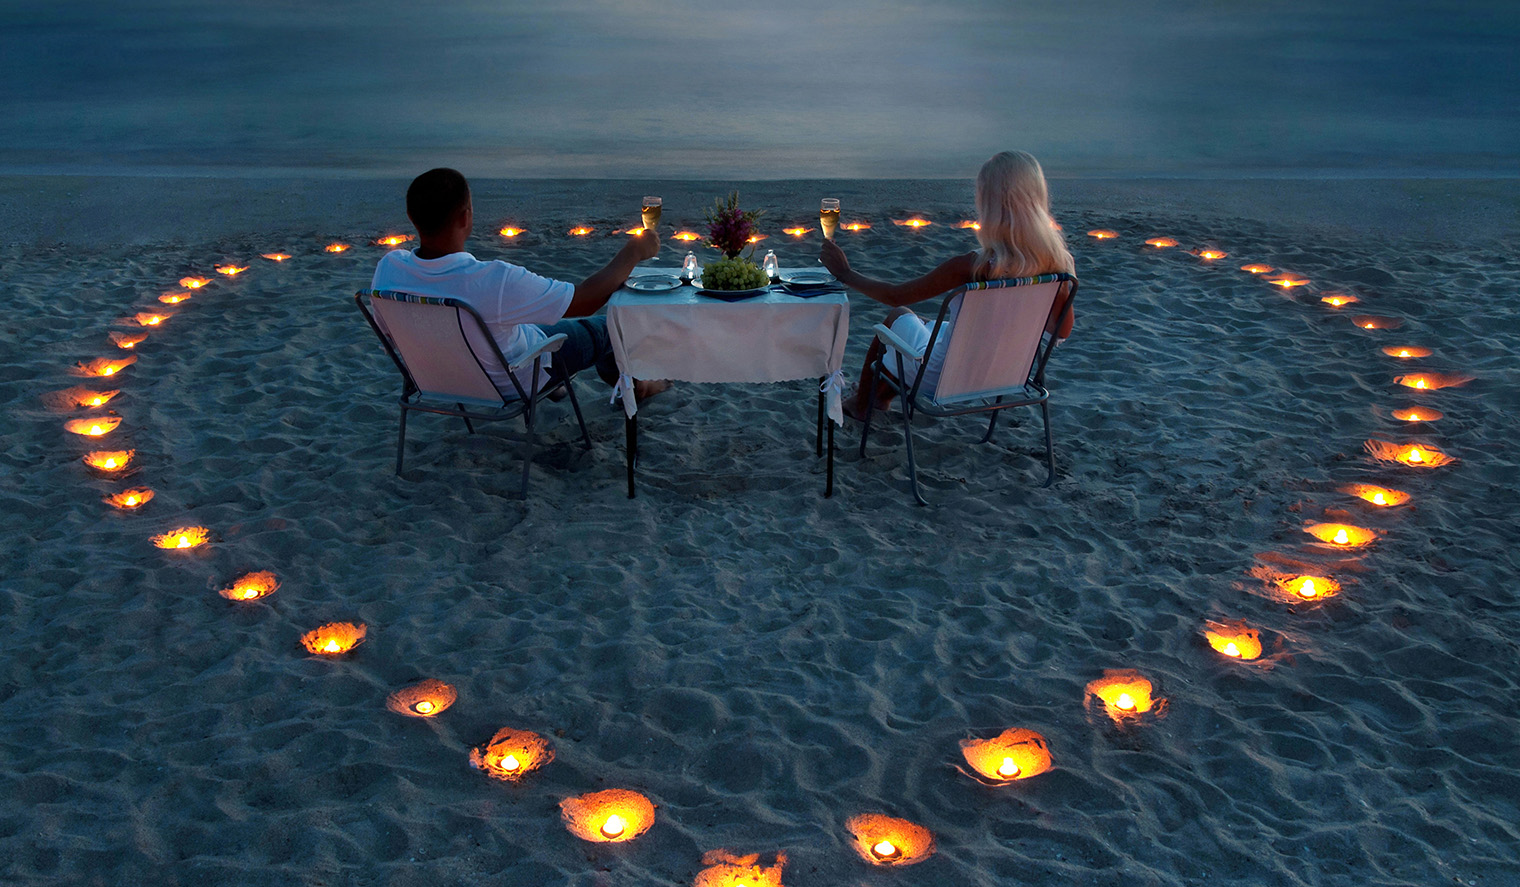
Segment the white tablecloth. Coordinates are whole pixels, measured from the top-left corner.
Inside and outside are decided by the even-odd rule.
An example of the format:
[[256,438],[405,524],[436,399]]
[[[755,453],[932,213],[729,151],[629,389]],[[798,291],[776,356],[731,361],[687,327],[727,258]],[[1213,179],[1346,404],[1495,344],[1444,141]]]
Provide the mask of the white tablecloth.
[[[843,424],[841,403],[843,358],[848,330],[849,304],[844,293],[828,293],[810,298],[795,297],[777,289],[744,301],[730,302],[699,295],[694,287],[684,286],[668,293],[648,294],[623,289],[614,294],[607,307],[608,329],[621,377],[615,396],[621,395],[627,416],[636,415],[637,407],[632,390],[632,379],[670,379],[693,382],[775,382],[808,378],[825,380],[821,389],[826,395],[827,412],[836,424]],[[635,274],[679,274],[679,269],[639,269]],[[781,269],[784,274],[801,269]]]

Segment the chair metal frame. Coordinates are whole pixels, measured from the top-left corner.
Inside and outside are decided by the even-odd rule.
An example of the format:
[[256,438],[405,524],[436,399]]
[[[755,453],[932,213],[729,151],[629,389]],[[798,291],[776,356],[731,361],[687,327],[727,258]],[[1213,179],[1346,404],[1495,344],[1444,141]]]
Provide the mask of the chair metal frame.
[[[1066,294],[1066,302],[1054,329],[1060,329],[1072,316],[1078,281],[1072,274],[1058,273],[1034,277],[969,283],[946,293],[924,349],[920,352],[883,324],[874,325],[875,334],[896,352],[895,374],[885,367],[885,353],[872,363],[874,378],[885,383],[898,394],[903,415],[903,428],[911,489],[917,505],[929,505],[920,490],[913,447],[912,420],[916,413],[938,418],[968,415],[986,412],[991,414],[986,432],[980,443],[991,441],[1000,411],[1016,407],[1039,406],[1044,426],[1045,456],[1048,474],[1044,487],[1049,487],[1054,481],[1055,467],[1049,409],[1050,393],[1044,383],[1046,366],[1056,344],[1055,336],[1044,337],[1038,345],[1031,372],[1024,385],[978,394],[975,401],[961,405],[940,404],[932,397],[919,397],[923,376],[952,304],[969,291],[1000,289],[1060,282]],[[868,397],[858,456],[864,459],[876,399]],[[917,361],[918,367],[909,385],[898,380],[907,379],[904,354]]]
[[[408,413],[423,412],[460,417],[471,435],[476,432],[472,421],[496,421],[523,418],[525,426],[523,463],[520,496],[526,498],[535,443],[535,423],[540,403],[561,386],[567,393],[579,426],[584,449],[589,450],[592,445],[573,385],[574,372],[567,374],[563,380],[554,378],[543,389],[538,388],[544,355],[556,352],[568,338],[562,334],[552,336],[516,364],[508,363],[479,312],[470,304],[452,298],[426,297],[397,291],[361,290],[355,294],[355,302],[402,376],[403,388],[399,401],[400,423],[397,447],[396,474],[402,473]],[[454,309],[462,342],[484,377],[490,381],[500,400],[499,405],[469,397],[455,401],[452,408],[429,400],[430,395],[424,393],[407,367],[395,344],[380,326],[371,310],[364,303],[365,296]],[[503,392],[487,372],[488,360],[505,369],[514,389],[515,398]],[[490,346],[484,356],[473,346],[464,326],[466,315],[478,326],[479,338]],[[525,391],[515,372],[531,363],[530,385]],[[490,412],[471,410],[465,406],[464,399],[480,403]]]

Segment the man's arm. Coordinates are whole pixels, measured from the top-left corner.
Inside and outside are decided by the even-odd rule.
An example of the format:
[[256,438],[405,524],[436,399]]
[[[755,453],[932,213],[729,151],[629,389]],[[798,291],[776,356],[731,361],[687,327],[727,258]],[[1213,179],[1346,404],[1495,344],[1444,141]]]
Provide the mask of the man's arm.
[[634,268],[640,261],[655,257],[658,253],[661,242],[657,233],[647,229],[636,235],[629,235],[627,241],[614,258],[604,267],[576,285],[571,303],[565,313],[565,317],[583,317],[591,315],[604,306],[614,292],[622,286]]

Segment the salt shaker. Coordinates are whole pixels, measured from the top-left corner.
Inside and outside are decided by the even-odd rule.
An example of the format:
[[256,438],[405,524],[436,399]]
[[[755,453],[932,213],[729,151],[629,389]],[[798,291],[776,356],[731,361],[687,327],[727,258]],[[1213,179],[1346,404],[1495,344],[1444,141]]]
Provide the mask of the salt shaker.
[[763,260],[763,269],[767,276],[773,281],[779,279],[779,265],[778,260],[773,250],[767,252]]
[[689,252],[683,262],[682,276],[689,281],[695,280],[700,271],[698,261],[693,252]]

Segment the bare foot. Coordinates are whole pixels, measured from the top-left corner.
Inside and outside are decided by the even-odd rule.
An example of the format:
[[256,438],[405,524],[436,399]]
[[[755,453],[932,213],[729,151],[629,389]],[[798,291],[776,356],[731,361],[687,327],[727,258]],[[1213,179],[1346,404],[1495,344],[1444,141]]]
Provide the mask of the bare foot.
[[643,402],[669,389],[672,383],[668,380],[662,379],[658,380],[634,380],[634,396],[638,402]]

